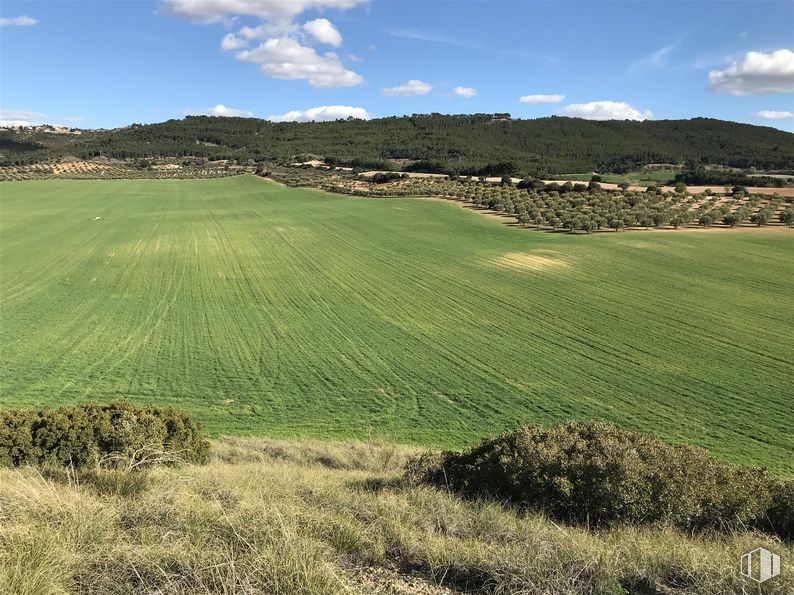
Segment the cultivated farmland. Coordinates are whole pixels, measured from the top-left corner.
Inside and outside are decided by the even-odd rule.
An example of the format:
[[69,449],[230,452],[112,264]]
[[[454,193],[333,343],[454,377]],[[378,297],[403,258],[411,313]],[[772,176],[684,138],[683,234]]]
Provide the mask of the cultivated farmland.
[[701,444],[723,459],[746,464],[765,464],[784,474],[794,472],[790,386],[794,352],[790,317],[793,235],[788,230],[706,234],[695,232],[578,235],[533,233],[443,201],[351,197],[285,187],[247,175],[215,180],[53,181],[19,182],[0,186],[0,385],[3,407],[124,399],[179,405],[203,421],[211,432],[363,438],[375,432],[398,440],[440,446],[463,446],[482,436],[525,423],[577,418],[605,418],[632,429],[653,430],[667,439]]

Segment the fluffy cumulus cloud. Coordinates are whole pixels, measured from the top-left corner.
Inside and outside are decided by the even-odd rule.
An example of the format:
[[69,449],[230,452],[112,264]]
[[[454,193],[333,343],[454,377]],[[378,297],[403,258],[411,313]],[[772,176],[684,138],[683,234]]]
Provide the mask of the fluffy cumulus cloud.
[[350,118],[368,120],[372,118],[371,114],[364,108],[341,105],[335,105],[333,106],[322,106],[308,109],[304,111],[297,110],[291,111],[281,115],[270,115],[267,119],[274,122],[299,122],[322,121],[331,121]]
[[0,26],[32,26],[38,23],[37,19],[31,17],[26,15],[22,15],[17,17],[8,17],[0,18]]
[[526,95],[519,98],[520,103],[528,104],[559,103],[565,99],[565,95],[555,94],[548,95],[540,94],[534,94],[532,95]]
[[709,73],[709,86],[713,92],[725,92],[737,95],[747,95],[759,93],[779,93],[794,92],[794,52],[786,48],[769,53],[757,52],[749,52],[740,60],[734,62],[724,70],[714,70]]
[[303,29],[318,42],[336,47],[342,46],[342,36],[332,23],[328,20],[323,18],[318,18],[303,24]]
[[410,79],[406,83],[393,87],[383,88],[382,93],[387,96],[399,96],[426,95],[433,89],[431,85],[420,80],[414,79]]
[[221,104],[215,106],[210,108],[198,110],[189,109],[184,111],[184,115],[202,115],[213,116],[236,117],[254,117],[254,112],[227,107]]
[[345,68],[336,54],[331,51],[321,55],[313,48],[305,46],[292,38],[282,37],[267,40],[252,50],[243,50],[236,55],[237,59],[257,63],[264,74],[275,78],[289,80],[307,80],[313,87],[341,87],[359,85],[363,80],[359,74]]
[[165,0],[157,11],[161,14],[185,18],[195,23],[205,24],[229,21],[233,16],[240,15],[253,16],[269,21],[290,21],[306,10],[311,9],[335,9],[346,10],[364,3],[368,0]]
[[605,101],[594,101],[589,103],[579,104],[569,104],[562,109],[561,113],[566,116],[575,117],[592,120],[636,120],[640,121],[653,118],[653,114],[648,110],[641,111],[625,102]]
[[338,55],[332,52],[319,52],[312,46],[317,44],[339,47],[343,44],[342,35],[328,19],[318,18],[301,24],[295,20],[303,12],[310,9],[330,9],[347,10],[364,3],[368,0],[165,0],[158,9],[159,14],[184,18],[198,24],[223,23],[230,27],[238,16],[258,17],[262,22],[255,26],[243,26],[238,31],[227,33],[221,40],[221,49],[234,53],[235,59],[256,63],[264,75],[286,80],[305,80],[312,86],[325,88],[354,86],[363,83],[361,75],[345,67]]
[[478,92],[474,87],[457,86],[454,90],[454,95],[460,97],[466,98],[470,98],[476,96]]
[[753,115],[758,118],[770,120],[777,120],[794,118],[794,112],[790,111],[780,111],[766,110],[762,110],[754,113]]
[[47,115],[39,112],[12,110],[0,108],[0,127],[31,126],[46,123]]

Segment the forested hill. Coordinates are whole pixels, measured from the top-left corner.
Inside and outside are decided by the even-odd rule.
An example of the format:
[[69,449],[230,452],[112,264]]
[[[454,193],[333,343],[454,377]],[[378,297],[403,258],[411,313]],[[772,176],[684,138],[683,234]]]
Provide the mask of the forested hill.
[[594,170],[620,172],[650,163],[680,163],[686,160],[736,167],[781,170],[794,170],[794,134],[771,128],[709,119],[646,121],[592,121],[563,117],[523,120],[490,114],[448,116],[435,114],[385,118],[366,121],[354,120],[314,123],[273,123],[262,119],[195,116],[149,125],[136,125],[114,130],[84,131],[81,135],[10,131],[0,131],[0,162],[5,165],[29,163],[69,155],[82,158],[99,156],[125,158],[198,156],[196,157],[288,161],[303,153],[320,156],[340,164],[382,168],[386,159],[422,160],[414,169],[472,174],[585,172]]

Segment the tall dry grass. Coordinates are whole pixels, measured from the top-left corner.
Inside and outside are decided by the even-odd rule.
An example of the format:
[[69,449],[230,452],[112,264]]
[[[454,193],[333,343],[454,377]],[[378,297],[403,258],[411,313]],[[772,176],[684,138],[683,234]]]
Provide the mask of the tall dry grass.
[[[102,469],[83,474],[0,469],[0,592],[12,594],[121,593],[225,594],[448,593],[453,592],[551,594],[683,593],[701,595],[739,593],[788,594],[794,592],[794,550],[792,546],[752,533],[690,537],[668,528],[629,528],[593,531],[558,525],[539,515],[523,516],[498,504],[465,502],[441,490],[408,485],[399,480],[401,466],[412,452],[384,441],[377,444],[333,444],[320,442],[228,439],[214,443],[214,460],[208,465],[131,471]],[[784,573],[759,589],[738,574],[739,555],[762,544],[781,556]]]

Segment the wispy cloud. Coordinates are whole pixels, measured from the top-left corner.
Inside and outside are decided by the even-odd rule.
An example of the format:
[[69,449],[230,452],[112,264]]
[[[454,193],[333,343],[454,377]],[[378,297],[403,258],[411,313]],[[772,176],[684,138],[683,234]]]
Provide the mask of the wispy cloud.
[[23,15],[16,17],[8,17],[0,18],[0,26],[4,27],[7,26],[32,26],[38,23],[38,20],[27,15]]
[[473,41],[455,38],[431,32],[414,29],[396,29],[394,30],[389,30],[388,34],[395,37],[412,40],[451,45],[462,47],[482,47],[482,44]]
[[712,68],[726,65],[724,64],[734,62],[744,57],[744,52],[734,52],[726,54],[719,54],[712,52],[695,57],[690,66],[695,69],[703,69]]
[[671,55],[677,50],[680,45],[681,41],[677,40],[650,53],[633,62],[628,69],[629,74],[636,74],[644,72],[650,69],[654,69],[663,68],[669,65]]

